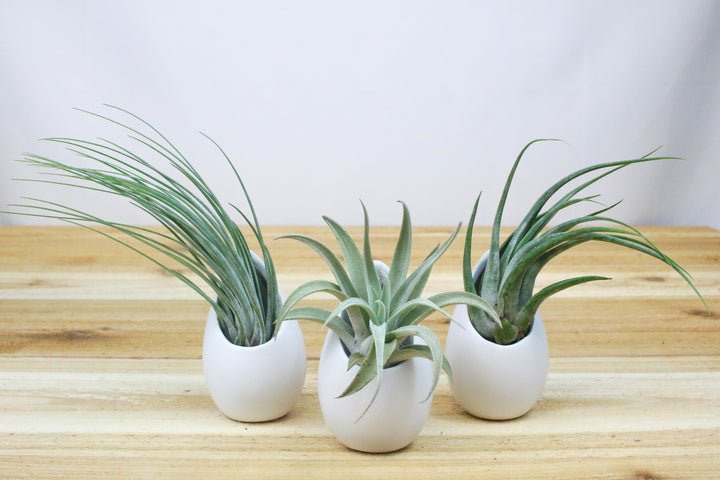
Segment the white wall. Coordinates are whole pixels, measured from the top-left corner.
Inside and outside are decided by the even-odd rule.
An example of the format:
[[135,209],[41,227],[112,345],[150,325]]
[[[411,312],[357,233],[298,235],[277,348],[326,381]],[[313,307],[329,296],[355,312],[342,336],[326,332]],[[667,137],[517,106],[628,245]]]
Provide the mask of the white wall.
[[[347,225],[361,223],[360,197],[366,201],[373,224],[399,224],[398,198],[408,202],[416,225],[448,225],[466,221],[476,194],[484,191],[477,223],[489,225],[504,178],[517,152],[532,138],[560,137],[570,144],[543,144],[530,152],[512,191],[505,224],[515,224],[540,189],[567,172],[595,162],[638,156],[662,145],[662,153],[685,157],[688,161],[636,166],[593,188],[609,202],[625,199],[615,216],[636,224],[720,225],[717,190],[720,171],[720,2],[711,0],[641,1],[478,1],[304,2],[158,1],[0,0],[0,211],[26,194],[72,202],[81,199],[79,192],[55,191],[10,179],[36,175],[14,161],[24,151],[59,154],[36,139],[49,136],[78,136],[85,139],[113,132],[71,107],[103,111],[103,102],[125,107],[156,124],[198,165],[223,197],[236,202],[240,198],[219,155],[196,132],[207,132],[228,151],[246,180],[263,224],[319,224],[324,213]],[[103,215],[142,223],[148,221],[126,205],[91,198]],[[38,223],[30,219],[0,214],[0,224]]]

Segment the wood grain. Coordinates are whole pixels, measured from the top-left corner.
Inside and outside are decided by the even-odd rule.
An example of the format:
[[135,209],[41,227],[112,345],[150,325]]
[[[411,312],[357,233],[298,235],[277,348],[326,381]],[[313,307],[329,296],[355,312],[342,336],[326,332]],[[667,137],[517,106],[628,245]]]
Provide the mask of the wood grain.
[[[454,402],[444,375],[434,398],[430,417],[417,440],[400,452],[376,456],[349,451],[336,442],[323,423],[317,400],[317,360],[325,333],[314,324],[302,324],[309,355],[308,374],[300,403],[281,421],[259,424],[236,423],[223,417],[213,405],[204,387],[200,354],[207,306],[190,290],[146,260],[90,231],[68,227],[0,227],[0,478],[338,478],[391,478],[684,479],[718,479],[720,466],[720,232],[707,228],[642,228],[657,245],[691,272],[715,316],[707,316],[700,301],[672,270],[642,255],[605,245],[586,245],[553,261],[540,279],[541,286],[567,276],[590,273],[612,276],[614,281],[580,286],[548,301],[542,309],[551,347],[551,368],[543,398],[530,414],[511,422],[488,422],[469,417]],[[283,291],[287,292],[311,278],[330,278],[325,266],[310,249],[288,239],[270,242]],[[461,288],[460,267],[463,241],[462,234],[434,270],[426,294]],[[451,228],[422,227],[415,231],[413,257],[414,265],[450,234]],[[390,262],[397,228],[372,229],[375,257]],[[305,233],[334,245],[327,228],[266,228],[268,239],[289,232]],[[477,228],[473,239],[478,257],[489,241],[489,229]],[[438,314],[426,323],[444,339],[448,323]],[[333,301],[319,296],[312,304],[330,306]],[[350,229],[359,240],[361,229]]]

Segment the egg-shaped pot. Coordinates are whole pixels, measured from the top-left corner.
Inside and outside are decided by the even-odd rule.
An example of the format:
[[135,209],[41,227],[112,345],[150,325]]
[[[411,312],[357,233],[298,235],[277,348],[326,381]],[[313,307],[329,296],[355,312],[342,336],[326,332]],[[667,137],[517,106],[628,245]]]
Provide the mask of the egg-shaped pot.
[[449,326],[446,344],[446,356],[453,372],[451,389],[459,405],[472,415],[485,419],[498,420],[507,420],[522,416],[530,410],[540,397],[546,381],[549,362],[548,340],[540,314],[536,314],[529,334],[518,342],[510,345],[499,345],[487,340],[476,331],[470,322],[466,305],[457,305],[453,316],[455,320]]
[[[282,323],[276,336],[264,344],[250,347],[239,346],[230,342],[221,331],[215,310],[211,308],[207,318],[203,344],[203,369],[207,388],[215,404],[222,413],[232,419],[245,422],[260,422],[274,420],[287,414],[297,401],[301,393],[306,373],[306,350],[302,332],[297,321],[287,321]],[[253,256],[257,268],[264,275],[264,266],[257,256]]]
[[[536,312],[530,333],[519,341],[510,345],[499,345],[484,338],[472,327],[466,305],[457,305],[453,316],[455,321],[450,323],[446,343],[446,356],[453,372],[453,378],[450,385],[457,402],[468,412],[477,417],[494,420],[506,420],[520,417],[529,411],[541,396],[547,376],[549,364],[549,352],[546,332],[540,315]],[[487,264],[488,253],[486,252],[477,263],[473,271],[475,281]]]
[[429,414],[433,396],[427,397],[433,385],[432,362],[423,358],[412,358],[394,366],[384,369],[379,393],[367,411],[363,413],[370,403],[376,389],[377,379],[373,380],[361,390],[349,396],[338,398],[349,384],[359,369],[357,365],[347,370],[348,357],[340,339],[331,330],[326,337],[321,354],[318,371],[318,387],[321,410],[327,425],[338,440],[350,449],[376,453],[399,450],[410,444],[420,432]]

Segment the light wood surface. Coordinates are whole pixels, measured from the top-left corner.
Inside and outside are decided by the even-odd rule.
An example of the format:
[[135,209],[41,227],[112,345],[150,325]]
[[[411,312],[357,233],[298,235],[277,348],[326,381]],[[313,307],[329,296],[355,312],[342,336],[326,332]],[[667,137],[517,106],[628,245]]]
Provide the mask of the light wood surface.
[[[0,478],[301,478],[666,479],[720,479],[720,232],[707,228],[643,228],[657,245],[691,272],[715,316],[707,316],[700,301],[673,271],[648,257],[607,245],[585,245],[554,260],[540,279],[541,286],[580,273],[607,275],[615,280],[576,287],[546,302],[541,311],[546,324],[551,350],[550,372],[542,399],[528,415],[509,422],[489,422],[470,417],[454,403],[446,376],[441,377],[429,419],[418,438],[406,450],[377,456],[353,452],[338,444],[324,424],[317,400],[317,362],[325,332],[314,324],[302,324],[308,351],[308,373],[301,401],[283,420],[260,424],[237,423],[223,417],[212,404],[204,386],[200,356],[207,306],[187,287],[130,251],[85,229],[66,227],[0,227]],[[289,239],[270,242],[284,293],[306,280],[330,277],[324,263],[308,248]],[[434,270],[426,294],[461,288],[460,270],[463,238],[462,233]],[[413,265],[450,234],[450,228],[415,228]],[[389,262],[398,229],[377,227],[372,234],[375,257]],[[335,245],[327,228],[271,228],[265,230],[268,238],[299,231]],[[478,257],[489,242],[489,229],[478,228],[474,237]],[[444,341],[448,322],[436,314],[427,323]],[[330,306],[331,300],[320,296],[313,303]]]

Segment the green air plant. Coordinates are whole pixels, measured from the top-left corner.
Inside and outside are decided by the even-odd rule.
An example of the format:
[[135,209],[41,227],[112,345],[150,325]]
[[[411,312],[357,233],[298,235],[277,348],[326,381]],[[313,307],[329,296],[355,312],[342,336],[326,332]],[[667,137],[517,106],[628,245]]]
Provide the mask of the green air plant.
[[[548,286],[534,293],[536,278],[544,266],[555,257],[573,247],[589,241],[601,241],[632,249],[655,258],[670,266],[690,285],[701,300],[705,303],[686,270],[664,254],[646,237],[635,228],[621,221],[604,215],[618,203],[547,228],[556,214],[573,205],[596,201],[598,195],[580,196],[581,192],[604,177],[630,165],[666,159],[679,159],[675,157],[653,157],[654,152],[640,158],[598,164],[581,169],[561,179],[545,191],[532,206],[517,228],[500,244],[500,229],[503,212],[512,180],[521,159],[530,146],[545,139],[531,141],[521,150],[507,178],[496,212],[492,229],[491,242],[486,261],[474,279],[471,267],[472,231],[480,197],[476,201],[470,217],[464,249],[463,274],[465,290],[478,295],[494,307],[500,322],[486,312],[475,308],[469,308],[471,324],[484,338],[499,344],[511,344],[520,340],[530,332],[536,311],[543,301],[564,289],[587,282],[610,279],[602,276],[582,276],[563,280]],[[551,198],[575,180],[581,183],[552,203]],[[587,225],[592,222],[600,222],[600,224]]]
[[[85,227],[122,244],[150,260],[192,288],[215,308],[221,329],[228,340],[236,345],[253,346],[267,342],[275,334],[275,322],[281,303],[273,262],[264,241],[253,206],[242,179],[224,151],[211,139],[205,135],[218,149],[230,166],[241,187],[250,209],[252,220],[232,204],[248,224],[260,246],[265,267],[264,275],[256,269],[251,252],[242,232],[204,180],[183,154],[154,127],[137,116],[123,109],[111,107],[141,124],[137,128],[98,114],[86,112],[122,128],[127,133],[131,146],[125,146],[103,139],[89,141],[70,138],[49,138],[45,140],[63,145],[83,160],[93,163],[94,168],[75,166],[35,154],[25,154],[21,161],[41,169],[58,180],[29,180],[102,192],[124,197],[159,222],[163,229],[139,227],[104,219],[87,212],[47,200],[23,198],[32,203],[12,205],[27,210],[21,214],[54,219]],[[147,157],[168,163],[177,178],[157,167]],[[164,262],[140,249],[142,244],[165,256]],[[190,270],[197,278],[192,278],[178,271],[178,265]],[[214,293],[213,297],[204,291],[201,284],[206,284]]]
[[[434,363],[434,384],[427,398],[431,396],[442,368],[451,376],[450,367],[442,352],[440,341],[432,330],[419,324],[434,311],[451,318],[442,308],[452,304],[467,303],[485,312],[491,318],[497,318],[493,308],[475,295],[464,292],[449,292],[437,294],[426,299],[421,297],[434,264],[448,248],[459,232],[460,225],[442,245],[435,247],[414,272],[408,275],[412,240],[410,215],[407,206],[401,202],[403,209],[402,224],[389,271],[376,265],[371,252],[368,215],[364,205],[364,244],[362,253],[347,231],[331,218],[323,217],[336,238],[346,265],[345,269],[338,257],[327,247],[317,240],[301,235],[287,235],[283,237],[298,240],[312,248],[325,260],[336,281],[314,280],[302,285],[289,295],[279,314],[280,321],[291,319],[304,319],[320,323],[335,331],[348,352],[348,369],[355,365],[360,365],[356,375],[340,397],[350,395],[360,390],[377,376],[375,397],[381,385],[383,369],[413,357],[427,358]],[[307,296],[320,292],[331,294],[341,303],[332,311],[312,306],[294,306]],[[413,337],[419,337],[425,344],[412,343]]]

